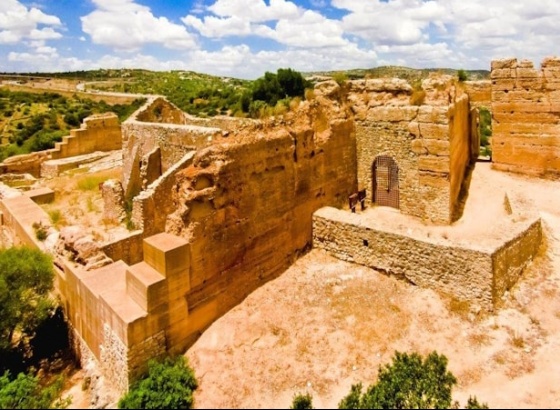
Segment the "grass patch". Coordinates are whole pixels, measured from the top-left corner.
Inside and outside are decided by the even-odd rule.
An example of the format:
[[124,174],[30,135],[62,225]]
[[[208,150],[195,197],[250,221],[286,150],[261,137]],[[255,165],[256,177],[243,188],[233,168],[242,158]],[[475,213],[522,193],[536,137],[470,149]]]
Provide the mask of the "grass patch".
[[92,174],[88,174],[81,177],[77,180],[76,186],[78,190],[83,191],[92,191],[99,190],[101,184],[109,179],[117,178],[120,176],[120,172],[113,170],[109,170]]

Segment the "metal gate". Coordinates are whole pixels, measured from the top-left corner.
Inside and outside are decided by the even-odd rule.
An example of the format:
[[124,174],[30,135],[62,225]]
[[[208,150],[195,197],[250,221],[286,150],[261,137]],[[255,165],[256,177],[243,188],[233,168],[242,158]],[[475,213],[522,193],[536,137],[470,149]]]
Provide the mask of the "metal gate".
[[379,156],[374,161],[372,167],[372,188],[373,196],[372,201],[376,204],[382,206],[387,206],[399,209],[399,192],[398,169],[396,162],[390,156]]

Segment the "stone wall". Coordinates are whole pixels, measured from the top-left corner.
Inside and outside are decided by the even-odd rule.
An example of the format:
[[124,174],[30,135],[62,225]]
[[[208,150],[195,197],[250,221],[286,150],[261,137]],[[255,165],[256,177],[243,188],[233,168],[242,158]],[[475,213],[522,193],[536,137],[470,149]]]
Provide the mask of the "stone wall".
[[176,206],[171,199],[170,193],[177,184],[176,177],[177,173],[191,165],[194,156],[194,152],[190,152],[170,168],[160,177],[133,199],[132,221],[136,229],[142,229],[144,236],[148,236],[165,231],[167,216],[176,210]]
[[126,263],[130,265],[142,261],[143,257],[143,251],[142,251],[144,235],[141,230],[137,230],[122,238],[107,242],[102,245],[103,252],[110,258],[115,261],[123,260]]
[[[143,178],[141,172],[142,162],[148,163],[148,156],[159,146],[160,152],[158,159],[161,163],[161,172],[164,173],[188,153],[204,147],[211,143],[216,137],[222,135],[222,130],[218,128],[212,128],[189,125],[181,125],[170,123],[142,122],[139,118],[151,119],[155,114],[150,114],[154,109],[152,105],[160,106],[162,99],[150,100],[126,121],[122,124],[123,174],[123,187],[127,198],[132,198],[141,192]],[[183,121],[176,118],[178,114],[170,108],[167,110],[162,108],[161,120],[167,119],[171,121]]]
[[429,78],[422,83],[425,97],[422,105],[410,105],[413,89],[405,80],[363,80],[350,82],[348,99],[355,114],[358,173],[358,184],[368,191],[367,201],[372,201],[372,166],[377,156],[386,155],[396,160],[399,170],[399,184],[400,210],[404,213],[437,223],[451,223],[457,197],[456,189],[464,179],[464,162],[470,155],[471,138],[467,95],[457,95],[449,77]]
[[492,82],[492,101],[493,123],[492,152],[493,167],[496,169],[536,175],[560,176],[560,58],[545,58],[540,69],[535,69],[532,62],[525,60],[510,59],[493,61],[491,74]]
[[63,141],[55,144],[55,148],[50,151],[51,159],[60,159],[92,153],[98,151],[111,151],[121,149],[122,145],[122,140],[121,127],[117,115],[113,113],[91,115],[84,119],[80,129],[75,129],[70,131],[70,136],[63,137]]
[[481,80],[477,81],[465,81],[463,84],[465,91],[469,97],[470,105],[474,108],[485,107],[490,108],[492,101],[492,82],[489,80]]
[[41,176],[41,167],[42,163],[50,159],[51,150],[47,150],[45,151],[37,152],[10,157],[4,160],[0,165],[0,174],[22,174],[27,173],[32,175],[37,178]]
[[342,106],[325,102],[321,97],[282,119],[223,139],[196,154],[191,165],[177,175],[177,189],[171,192],[176,211],[167,220],[166,231],[184,237],[191,245],[191,290],[187,297],[193,341],[207,325],[245,298],[250,292],[287,269],[299,255],[311,247],[312,235],[311,219],[314,211],[327,204],[344,205],[349,195],[357,189],[353,123]]
[[363,265],[406,280],[420,286],[430,288],[478,304],[483,309],[491,311],[504,293],[516,282],[525,266],[536,254],[540,245],[542,236],[540,219],[526,221],[520,228],[518,234],[498,248],[488,249],[475,246],[458,245],[451,243],[445,244],[428,239],[421,239],[377,228],[367,224],[358,214],[332,208],[323,208],[315,213],[313,221],[314,247],[325,250],[339,259]]

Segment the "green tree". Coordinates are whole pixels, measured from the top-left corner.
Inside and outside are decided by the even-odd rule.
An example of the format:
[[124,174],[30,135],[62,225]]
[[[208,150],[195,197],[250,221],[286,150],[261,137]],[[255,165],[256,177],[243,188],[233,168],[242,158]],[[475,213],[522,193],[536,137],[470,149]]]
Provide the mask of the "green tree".
[[148,365],[149,369],[147,375],[132,386],[127,394],[120,399],[118,405],[119,409],[188,409],[192,408],[193,402],[193,392],[199,386],[193,371],[189,366],[183,356],[179,356],[173,359],[169,358],[162,362],[150,361]]
[[290,409],[313,409],[312,400],[312,396],[308,393],[304,394],[306,395],[300,393],[294,396]]
[[457,73],[457,75],[459,82],[462,82],[467,81],[468,77],[467,72],[463,69],[459,69]]
[[0,350],[9,350],[14,346],[16,334],[19,340],[32,337],[38,325],[53,314],[55,310],[55,305],[49,294],[53,287],[54,274],[51,258],[39,250],[23,247],[14,247],[0,251]]
[[63,385],[61,378],[57,379],[54,383],[46,387],[42,387],[39,382],[37,377],[20,373],[15,379],[11,380],[7,371],[0,377],[0,409],[48,409],[57,408],[55,409],[66,408],[70,403],[70,399],[60,400],[59,398]]
[[[349,394],[340,401],[339,408],[344,409],[362,409],[369,408],[386,409],[423,408],[446,409],[452,405],[452,388],[457,382],[456,378],[447,369],[447,358],[443,355],[439,355],[434,351],[424,359],[416,353],[411,354],[396,352],[391,364],[379,367],[378,382],[371,386],[362,394],[362,383],[352,386]],[[478,401],[474,398],[469,403],[478,405]]]

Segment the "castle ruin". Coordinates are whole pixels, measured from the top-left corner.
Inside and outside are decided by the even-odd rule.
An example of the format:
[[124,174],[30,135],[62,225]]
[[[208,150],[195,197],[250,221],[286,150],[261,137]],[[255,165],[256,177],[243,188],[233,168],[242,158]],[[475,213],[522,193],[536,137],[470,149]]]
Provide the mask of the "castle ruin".
[[[104,375],[122,392],[144,370],[148,359],[170,353],[183,353],[207,327],[261,285],[281,274],[301,255],[312,247],[324,249],[338,258],[359,263],[477,304],[484,310],[492,311],[502,294],[515,283],[540,246],[542,231],[538,216],[512,213],[496,223],[498,235],[483,247],[418,235],[408,229],[390,230],[374,212],[388,208],[430,227],[449,227],[460,218],[470,169],[478,156],[479,139],[470,91],[445,75],[424,79],[420,96],[406,81],[395,79],[355,80],[341,86],[332,80],[316,84],[315,97],[284,116],[260,121],[219,118],[201,120],[187,115],[162,98],[152,98],[119,128],[124,168],[121,180],[106,182],[103,187],[107,215],[118,220],[127,201],[132,205],[131,219],[136,229],[124,238],[99,245],[105,258],[87,266],[57,255],[58,289],[75,336],[75,346],[82,359],[96,360]],[[494,165],[501,169],[523,171],[523,161],[532,161],[539,173],[557,173],[559,142],[551,103],[544,102],[553,91],[543,91],[544,78],[554,78],[548,69],[560,60],[546,60],[538,80],[525,81],[516,60],[492,62],[492,106],[495,118]],[[33,236],[31,224],[48,218],[36,202],[39,193],[4,198],[0,203],[4,223],[22,243],[44,248]],[[508,154],[526,140],[505,134],[527,119],[530,138],[539,138],[547,148],[537,151],[538,161]],[[517,87],[537,88],[538,105],[517,105],[507,98],[518,98]],[[549,120],[546,136],[537,132],[537,121],[529,111]],[[476,86],[472,101],[487,99],[489,86]],[[74,156],[94,149],[87,143],[75,151]],[[350,201],[362,192],[363,209]],[[106,138],[101,128],[94,139]],[[49,169],[44,159],[40,169]]]

